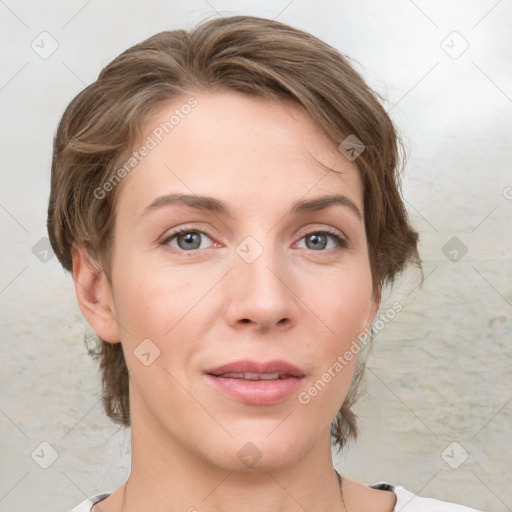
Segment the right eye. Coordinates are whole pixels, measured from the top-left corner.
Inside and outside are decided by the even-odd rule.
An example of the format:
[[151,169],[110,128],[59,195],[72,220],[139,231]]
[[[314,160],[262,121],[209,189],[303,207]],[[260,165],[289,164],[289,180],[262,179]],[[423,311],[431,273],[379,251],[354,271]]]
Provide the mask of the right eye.
[[206,248],[203,243],[205,238],[207,241],[212,242],[211,238],[204,232],[188,228],[182,228],[169,234],[160,244],[169,246],[178,251],[183,251],[188,252],[207,248],[212,246],[211,243]]

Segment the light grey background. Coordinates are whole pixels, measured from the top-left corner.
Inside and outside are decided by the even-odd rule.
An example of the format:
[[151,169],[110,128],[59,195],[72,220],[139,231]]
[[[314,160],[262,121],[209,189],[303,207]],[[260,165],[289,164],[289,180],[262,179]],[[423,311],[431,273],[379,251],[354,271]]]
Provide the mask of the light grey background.
[[[71,278],[63,272],[54,256],[45,263],[45,229],[52,137],[65,106],[119,52],[160,30],[189,27],[210,15],[240,13],[274,18],[311,32],[357,60],[365,77],[386,99],[385,105],[405,136],[410,153],[403,185],[410,214],[420,234],[426,281],[420,289],[416,272],[408,272],[386,298],[384,306],[399,300],[404,309],[376,335],[367,375],[368,391],[358,406],[363,429],[360,440],[335,461],[340,470],[369,483],[381,481],[402,485],[416,493],[492,511],[512,510],[512,430],[511,341],[512,313],[512,182],[510,137],[512,113],[512,0],[418,1],[229,1],[225,0],[157,1],[30,1],[0,0],[0,81],[1,135],[0,221],[2,229],[0,288],[1,353],[2,359],[0,408],[1,448],[0,512],[68,510],[87,496],[116,487],[127,477],[129,462],[129,432],[118,431],[102,414],[96,366],[87,356],[83,341],[86,326],[76,305]],[[59,44],[55,52],[48,56],[53,40]]]

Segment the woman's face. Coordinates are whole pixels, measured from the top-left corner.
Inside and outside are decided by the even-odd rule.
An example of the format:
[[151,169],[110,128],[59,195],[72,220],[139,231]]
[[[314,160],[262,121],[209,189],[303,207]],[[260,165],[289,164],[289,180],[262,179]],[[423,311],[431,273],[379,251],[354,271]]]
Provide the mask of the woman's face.
[[[112,272],[113,304],[129,372],[133,431],[141,436],[150,433],[169,445],[229,470],[284,467],[329,441],[330,424],[348,391],[357,360],[343,358],[376,312],[364,225],[363,191],[356,163],[350,162],[298,106],[229,92],[196,95],[197,107],[180,110],[186,99],[177,101],[147,121],[143,144],[149,135],[157,143],[124,180],[118,197]],[[167,134],[161,126],[179,109],[179,119]]]

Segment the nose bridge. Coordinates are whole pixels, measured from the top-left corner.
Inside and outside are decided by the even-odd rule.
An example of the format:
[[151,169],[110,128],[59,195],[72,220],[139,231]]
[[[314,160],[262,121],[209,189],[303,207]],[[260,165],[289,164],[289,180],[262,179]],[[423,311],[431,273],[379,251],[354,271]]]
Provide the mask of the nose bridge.
[[259,236],[259,240],[252,236],[248,236],[235,248],[234,267],[231,276],[232,284],[230,298],[231,321],[251,321],[262,326],[270,326],[287,319],[289,323],[293,319],[295,312],[295,306],[294,297],[291,291],[291,283],[287,283],[286,261],[284,261],[284,255],[277,245],[272,242],[272,237],[269,233]]
[[259,237],[261,242],[252,236],[248,236],[236,247],[237,258],[235,264],[235,271],[240,279],[244,282],[247,290],[254,294],[258,294],[268,295],[268,299],[272,298],[276,293],[280,294],[283,283],[276,277],[280,274],[280,269],[284,267],[281,254],[276,246],[272,241],[271,236]]

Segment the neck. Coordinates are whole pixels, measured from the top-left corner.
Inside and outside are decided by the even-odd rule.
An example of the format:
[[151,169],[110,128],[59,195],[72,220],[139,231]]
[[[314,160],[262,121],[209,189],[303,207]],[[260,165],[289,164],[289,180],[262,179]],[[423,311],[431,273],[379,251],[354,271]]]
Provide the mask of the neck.
[[289,512],[301,509],[311,512],[334,512],[345,511],[338,478],[333,468],[329,435],[319,443],[300,460],[277,468],[269,467],[259,470],[255,468],[235,471],[220,467],[210,463],[156,428],[147,429],[142,425],[132,425],[132,472],[124,489],[122,512],[132,512],[140,510],[151,510],[157,512],[176,510],[192,512],[238,512],[245,509],[254,512]]

